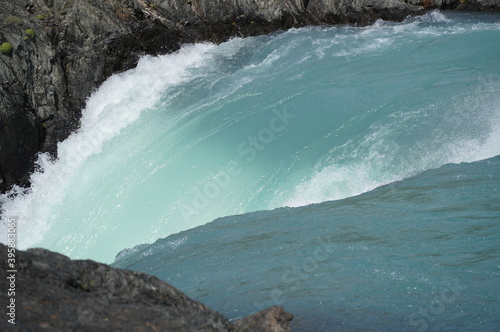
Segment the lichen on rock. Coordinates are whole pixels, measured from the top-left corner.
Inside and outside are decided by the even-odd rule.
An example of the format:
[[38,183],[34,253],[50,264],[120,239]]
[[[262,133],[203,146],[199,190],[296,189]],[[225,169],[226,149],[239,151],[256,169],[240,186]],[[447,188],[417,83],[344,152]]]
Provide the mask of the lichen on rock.
[[25,29],[26,36],[30,38],[31,39],[35,37],[35,31],[32,29],[27,29],[26,31]]
[[0,53],[8,55],[12,52],[13,48],[12,44],[9,43],[9,42],[5,42],[0,45]]

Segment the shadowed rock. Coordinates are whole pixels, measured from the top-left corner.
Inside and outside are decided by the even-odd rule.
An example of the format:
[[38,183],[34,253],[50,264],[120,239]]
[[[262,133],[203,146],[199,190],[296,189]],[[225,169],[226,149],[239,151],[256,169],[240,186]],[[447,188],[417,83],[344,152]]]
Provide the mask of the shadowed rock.
[[[57,331],[218,331],[276,332],[289,330],[289,322],[293,316],[279,307],[273,307],[265,310],[261,313],[247,317],[232,323],[220,314],[199,302],[192,300],[175,288],[153,276],[126,270],[115,269],[107,265],[88,260],[71,260],[65,256],[41,248],[16,252],[15,300],[16,308],[15,325],[8,323],[9,317],[4,312],[0,321],[0,331],[38,331],[42,330]],[[9,287],[9,281],[5,276],[0,279],[0,299],[4,309],[10,300],[6,291]],[[1,259],[3,272],[9,270],[6,259]],[[7,247],[0,243],[0,252],[7,257]]]
[[242,318],[237,320],[233,323],[237,331],[244,332],[257,331],[261,331],[284,332],[289,331],[289,322],[293,319],[293,315],[289,313],[285,312],[283,308],[278,306],[273,306],[260,312],[250,316]]

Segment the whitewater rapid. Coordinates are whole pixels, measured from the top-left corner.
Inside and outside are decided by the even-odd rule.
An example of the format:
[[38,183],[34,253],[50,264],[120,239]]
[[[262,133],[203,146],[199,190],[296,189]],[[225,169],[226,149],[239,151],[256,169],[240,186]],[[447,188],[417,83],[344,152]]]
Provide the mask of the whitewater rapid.
[[142,58],[135,69],[111,77],[89,98],[78,130],[58,146],[58,159],[53,161],[46,153],[39,156],[29,189],[16,188],[1,197],[3,234],[7,217],[18,221],[18,246],[22,249],[40,245],[77,258],[89,258],[109,262],[118,251],[206,223],[218,217],[286,206],[299,206],[350,197],[448,163],[472,162],[500,155],[500,72],[497,59],[498,45],[490,41],[499,35],[500,23],[487,16],[484,22],[457,20],[452,16],[434,12],[402,23],[378,21],[370,27],[309,27],[265,36],[231,40],[220,45],[206,43],[183,46],[179,52],[163,56]]

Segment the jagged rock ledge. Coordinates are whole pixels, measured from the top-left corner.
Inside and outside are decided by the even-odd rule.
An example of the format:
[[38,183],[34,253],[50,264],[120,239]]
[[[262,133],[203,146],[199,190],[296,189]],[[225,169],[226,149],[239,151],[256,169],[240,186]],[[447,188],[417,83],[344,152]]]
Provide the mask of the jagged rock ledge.
[[181,43],[204,41],[222,42],[233,36],[247,36],[264,34],[281,29],[308,25],[348,23],[367,24],[381,18],[387,20],[402,20],[408,15],[422,13],[424,9],[441,8],[455,8],[467,10],[500,10],[500,0],[237,0],[229,2],[222,0],[50,0],[0,0],[0,192],[6,192],[14,183],[23,186],[29,185],[29,174],[33,171],[37,152],[48,152],[55,156],[57,144],[78,128],[81,111],[90,93],[112,74],[134,67],[140,55],[167,53],[177,50]]
[[[294,316],[285,312],[282,307],[271,307],[256,314],[231,322],[222,315],[199,302],[193,300],[172,286],[152,276],[132,271],[116,269],[107,265],[88,260],[83,261],[71,260],[66,256],[43,249],[31,249],[27,251],[15,251],[17,273],[7,273],[7,277],[13,275],[15,279],[3,277],[0,280],[0,300],[3,309],[0,330],[5,331],[161,331],[208,331],[281,332],[290,331],[289,323]],[[3,271],[13,270],[8,265],[7,259],[1,259],[1,267]],[[7,247],[0,243],[0,253],[7,258]],[[7,308],[13,298],[14,310]],[[14,294],[7,290],[13,289]]]

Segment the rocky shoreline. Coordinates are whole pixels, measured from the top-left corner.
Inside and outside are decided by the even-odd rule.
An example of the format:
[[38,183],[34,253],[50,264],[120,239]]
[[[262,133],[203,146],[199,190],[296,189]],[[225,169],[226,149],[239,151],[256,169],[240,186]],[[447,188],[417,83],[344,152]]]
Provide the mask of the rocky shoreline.
[[[63,255],[42,249],[31,249],[27,251],[15,251],[15,272],[7,272],[7,277],[0,278],[0,300],[4,309],[0,323],[0,330],[7,331],[174,331],[203,331],[282,332],[289,331],[289,324],[294,316],[285,312],[282,307],[271,307],[251,316],[231,321],[203,304],[193,300],[172,286],[152,276],[127,270],[122,270],[88,260],[82,261],[77,260],[73,261]],[[1,259],[1,265],[3,272],[12,270],[6,259]],[[0,243],[0,253],[7,255],[7,247]]]
[[14,185],[29,186],[29,176],[34,170],[34,163],[39,152],[48,152],[56,158],[57,144],[78,128],[82,109],[91,92],[111,75],[134,67],[142,54],[158,55],[178,50],[181,44],[204,41],[221,42],[233,36],[250,36],[270,33],[277,30],[308,25],[337,24],[369,24],[380,18],[399,21],[410,15],[417,15],[434,8],[449,9],[499,11],[500,0],[279,0],[260,1],[238,0],[230,3],[220,0],[109,0],[105,1],[93,0],[0,0],[0,192],[4,192]]

